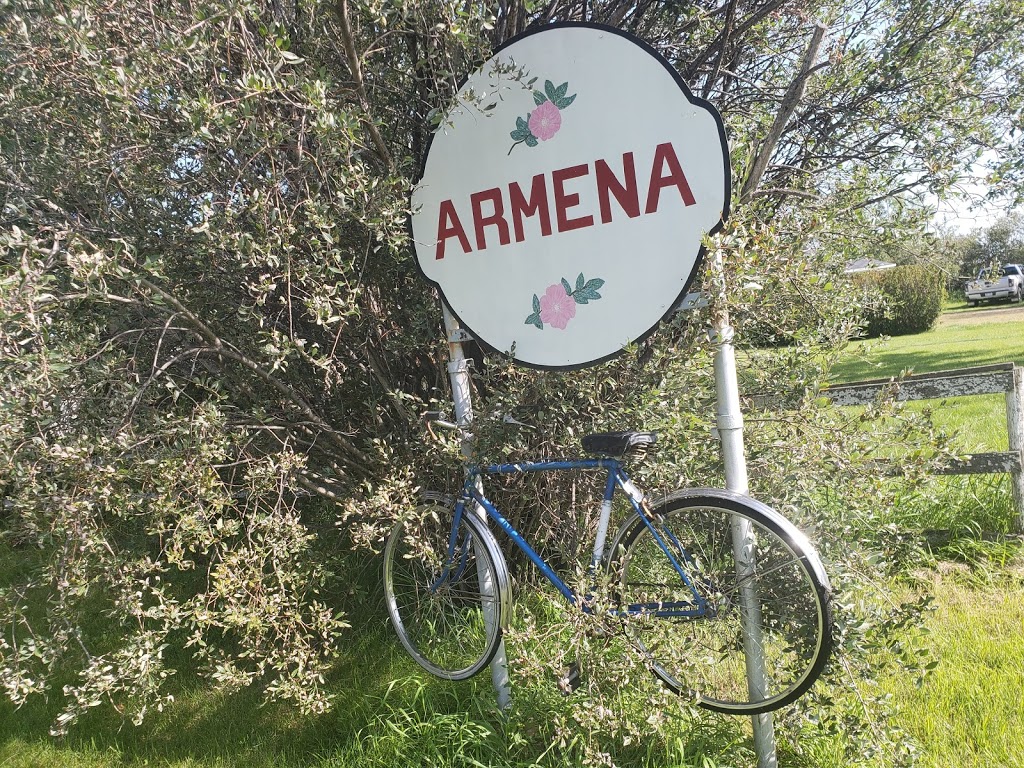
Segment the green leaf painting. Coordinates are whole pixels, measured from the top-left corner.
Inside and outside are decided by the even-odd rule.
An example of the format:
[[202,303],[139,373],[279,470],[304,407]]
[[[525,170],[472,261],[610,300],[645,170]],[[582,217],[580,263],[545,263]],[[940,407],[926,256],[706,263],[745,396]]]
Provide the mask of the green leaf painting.
[[598,290],[604,286],[605,280],[598,278],[586,279],[583,273],[579,273],[573,285],[564,277],[547,288],[542,297],[535,293],[532,298],[533,312],[525,319],[525,324],[532,325],[541,330],[548,326],[563,330],[576,315],[576,305],[585,305],[602,297]]
[[562,122],[561,112],[575,101],[577,94],[567,95],[569,86],[568,80],[557,86],[550,80],[544,80],[544,90],[534,89],[532,95],[536,108],[524,117],[517,115],[515,128],[509,135],[513,142],[508,152],[509,155],[517,145],[524,144],[529,147],[536,147],[540,142],[549,140],[560,130]]
[[537,294],[534,294],[533,299],[533,313],[527,317],[525,324],[533,325],[539,329],[543,330],[544,325],[541,319],[541,305],[540,300]]

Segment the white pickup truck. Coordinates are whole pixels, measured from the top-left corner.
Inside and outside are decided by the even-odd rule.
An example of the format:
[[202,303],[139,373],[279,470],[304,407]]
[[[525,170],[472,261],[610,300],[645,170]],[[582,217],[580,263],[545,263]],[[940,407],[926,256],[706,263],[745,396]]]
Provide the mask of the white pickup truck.
[[1024,266],[1017,264],[1006,264],[999,270],[998,277],[995,273],[985,270],[979,274],[978,279],[968,282],[966,286],[966,294],[968,305],[973,306],[984,300],[995,299],[1008,299],[1019,303],[1024,297]]

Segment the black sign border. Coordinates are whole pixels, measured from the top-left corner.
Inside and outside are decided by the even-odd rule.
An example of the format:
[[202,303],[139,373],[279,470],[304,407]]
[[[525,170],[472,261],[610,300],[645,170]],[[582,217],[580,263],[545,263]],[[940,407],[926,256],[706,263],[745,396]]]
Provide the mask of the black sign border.
[[[593,22],[565,21],[534,27],[505,41],[492,52],[491,59],[505,49],[528,37],[555,29],[574,28],[587,28],[618,35],[644,50],[666,69],[690,103],[708,111],[715,120],[723,153],[724,181],[723,209],[719,221],[706,234],[713,235],[722,229],[730,213],[731,195],[731,166],[725,126],[720,114],[713,104],[693,93],[672,64],[650,44],[629,32],[612,26]],[[595,366],[614,359],[623,353],[625,346],[600,358],[569,365],[541,365],[516,358],[514,353],[498,349],[481,338],[459,315],[450,305],[441,286],[426,275],[420,265],[413,235],[411,201],[412,192],[410,192],[410,211],[407,224],[413,250],[416,269],[425,281],[436,288],[443,302],[460,324],[485,351],[510,360],[519,366],[541,371],[573,371]],[[667,311],[652,326],[632,340],[629,344],[641,343],[650,337],[660,325],[676,312],[679,304],[689,292],[704,262],[706,247],[701,243],[693,267],[680,292]],[[429,138],[423,154],[420,170],[413,189],[422,181],[436,131]],[[460,91],[473,73],[469,73],[458,87]]]

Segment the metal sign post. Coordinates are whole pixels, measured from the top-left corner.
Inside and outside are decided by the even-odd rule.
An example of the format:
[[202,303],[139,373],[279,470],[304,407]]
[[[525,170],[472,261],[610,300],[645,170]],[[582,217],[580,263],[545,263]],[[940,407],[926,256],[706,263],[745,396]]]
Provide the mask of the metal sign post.
[[[472,459],[472,436],[469,431],[473,418],[469,368],[462,344],[465,334],[446,305],[442,303],[445,331],[449,342],[450,358],[448,369],[453,394],[456,422],[463,431],[462,452],[468,461]],[[491,673],[499,709],[506,710],[511,702],[511,692],[505,648],[503,639],[491,664]],[[480,574],[481,595],[486,599],[495,595],[491,574],[485,571]],[[493,623],[496,619],[492,607],[494,602],[485,602],[485,621]],[[476,509],[479,519],[486,525],[488,520],[482,510]]]
[[[721,444],[727,489],[745,495],[749,492],[743,438],[743,421],[740,406],[734,347],[732,343],[734,333],[725,305],[724,269],[720,253],[716,252],[712,264],[718,294],[712,317],[711,339],[716,346],[714,365],[717,408],[717,430]],[[748,685],[752,693],[765,690],[765,671],[761,643],[760,607],[757,595],[748,587],[740,593],[740,607],[744,633],[744,647]],[[755,750],[758,756],[758,768],[776,768],[777,760],[773,716],[769,713],[752,716]],[[738,576],[741,580],[754,566],[754,540],[749,521],[734,521],[732,535]]]

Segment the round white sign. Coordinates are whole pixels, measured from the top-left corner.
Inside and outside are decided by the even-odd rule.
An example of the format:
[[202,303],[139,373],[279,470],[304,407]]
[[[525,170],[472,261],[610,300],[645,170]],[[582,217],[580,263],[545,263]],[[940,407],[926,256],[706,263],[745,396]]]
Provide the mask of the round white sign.
[[517,37],[501,48],[460,90],[458,103],[433,136],[420,182],[413,191],[412,230],[419,267],[467,329],[486,346],[531,367],[550,369],[578,368],[606,360],[651,332],[684,296],[699,267],[704,235],[718,230],[728,213],[729,187],[728,151],[722,119],[711,105],[692,95],[670,64],[647,45],[615,29],[589,24],[557,24]]

